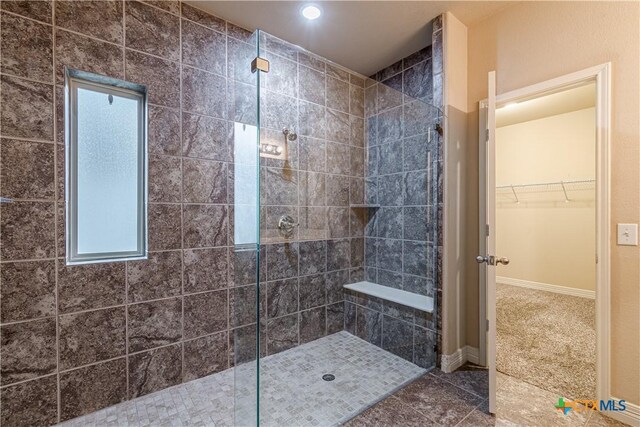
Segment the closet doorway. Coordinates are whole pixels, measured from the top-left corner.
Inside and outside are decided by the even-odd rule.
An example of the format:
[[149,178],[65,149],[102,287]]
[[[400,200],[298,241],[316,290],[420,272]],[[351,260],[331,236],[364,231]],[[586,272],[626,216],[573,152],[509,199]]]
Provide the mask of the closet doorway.
[[[482,329],[480,354],[490,369],[490,406],[493,413],[527,400],[535,407],[547,407],[550,401],[562,397],[568,400],[596,400],[609,398],[608,371],[608,290],[609,284],[608,261],[608,86],[609,64],[594,68],[495,97],[495,73],[489,73],[489,97],[481,123],[487,123],[487,143],[481,145],[480,159],[481,197],[481,248],[478,260],[481,267],[481,314],[481,325],[487,325],[487,333]],[[541,410],[540,416],[548,415],[555,418],[555,412]]]

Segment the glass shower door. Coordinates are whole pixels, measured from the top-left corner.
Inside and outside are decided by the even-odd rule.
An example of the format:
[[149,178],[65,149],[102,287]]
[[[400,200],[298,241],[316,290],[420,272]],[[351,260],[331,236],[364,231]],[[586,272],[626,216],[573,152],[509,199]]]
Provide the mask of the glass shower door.
[[252,62],[259,54],[258,35],[258,30],[245,40],[229,39],[229,75],[227,96],[229,103],[230,127],[229,132],[233,155],[233,166],[230,170],[230,191],[232,207],[230,215],[230,226],[233,244],[230,254],[232,287],[229,295],[230,341],[234,381],[234,425],[241,426],[258,425],[259,401],[258,385],[260,336],[259,311],[261,266],[264,261],[260,248],[260,231],[259,120],[259,92],[261,72],[252,72]]

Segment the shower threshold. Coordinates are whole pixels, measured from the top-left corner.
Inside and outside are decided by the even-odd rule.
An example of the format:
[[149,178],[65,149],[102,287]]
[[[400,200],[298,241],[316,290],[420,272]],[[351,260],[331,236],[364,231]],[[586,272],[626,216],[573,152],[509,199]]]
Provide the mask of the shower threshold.
[[[354,336],[347,332],[342,331],[262,359],[260,365],[260,392],[261,426],[329,426],[340,425],[427,372],[418,366]],[[67,426],[234,426],[234,395],[255,396],[255,379],[251,379],[252,372],[244,364],[241,372],[234,372],[234,368],[115,405],[61,424]],[[235,418],[236,426],[249,425],[245,420],[255,420],[251,413],[253,406],[239,410]],[[331,381],[322,380],[325,374],[331,374],[336,378]],[[234,393],[234,385],[239,388]]]

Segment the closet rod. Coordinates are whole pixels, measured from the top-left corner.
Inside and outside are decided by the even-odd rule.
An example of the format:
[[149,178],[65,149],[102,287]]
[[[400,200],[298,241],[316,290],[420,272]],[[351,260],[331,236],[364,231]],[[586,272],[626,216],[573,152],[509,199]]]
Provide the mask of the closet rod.
[[538,186],[548,186],[557,185],[561,186],[574,184],[589,183],[595,183],[595,178],[590,180],[574,180],[551,182],[540,183],[524,184],[512,184],[496,186],[497,189],[507,189],[522,188]]

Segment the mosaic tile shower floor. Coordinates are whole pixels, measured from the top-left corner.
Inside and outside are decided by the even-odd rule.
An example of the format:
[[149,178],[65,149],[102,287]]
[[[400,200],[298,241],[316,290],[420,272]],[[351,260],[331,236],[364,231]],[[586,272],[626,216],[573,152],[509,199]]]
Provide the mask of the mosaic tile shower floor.
[[[261,425],[276,426],[324,426],[341,424],[426,372],[417,366],[345,332],[340,332],[263,359],[261,366]],[[254,367],[244,365],[238,373],[231,369],[107,408],[60,424],[67,427],[98,426],[234,426],[234,394],[253,403]],[[237,426],[250,424],[252,406],[248,404],[248,411],[241,412],[235,417]],[[337,379],[330,382],[321,380],[324,373],[333,373]],[[234,380],[239,389],[234,393]]]

